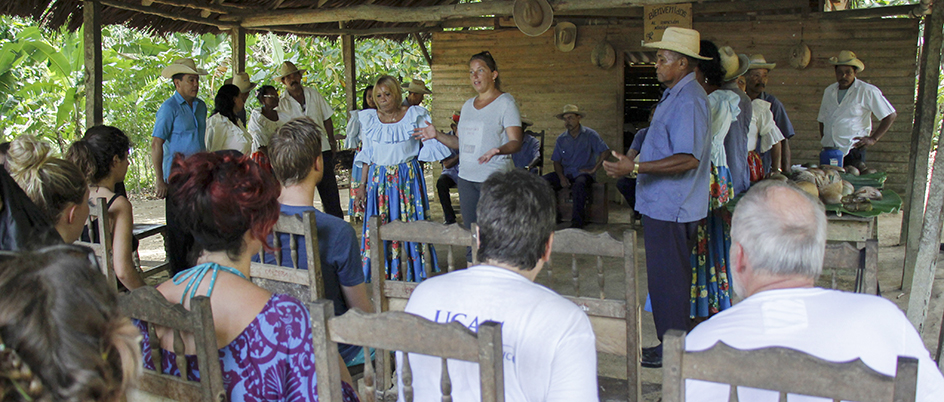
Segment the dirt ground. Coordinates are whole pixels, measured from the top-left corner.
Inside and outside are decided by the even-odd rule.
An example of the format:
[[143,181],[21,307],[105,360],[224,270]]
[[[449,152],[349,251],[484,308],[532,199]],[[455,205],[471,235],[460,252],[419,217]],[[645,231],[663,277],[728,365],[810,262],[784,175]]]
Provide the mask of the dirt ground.
[[[897,304],[903,310],[907,309],[909,294],[901,291],[901,280],[904,257],[904,247],[898,244],[900,231],[901,213],[883,215],[879,219],[879,281],[883,296]],[[645,290],[646,270],[641,228],[630,225],[631,210],[626,205],[613,202],[610,206],[609,223],[605,225],[589,224],[585,229],[592,232],[607,232],[618,240],[627,229],[637,233],[637,269],[640,282],[639,302],[644,303],[646,294]],[[931,306],[922,336],[928,349],[934,354],[937,347],[944,310],[944,265],[940,254],[938,259],[936,279],[933,288]],[[619,381],[619,377],[625,378],[624,361],[616,356],[600,356],[599,372],[604,376],[617,379],[601,379],[601,401],[617,401],[624,400],[625,381]],[[138,196],[131,196],[136,223],[164,223],[164,201]],[[563,294],[574,294],[570,273],[570,269],[554,269],[552,279],[542,273],[539,278],[540,282]],[[657,401],[661,395],[661,369],[644,369],[642,373],[644,400]],[[161,236],[154,236],[141,242],[139,253],[143,261],[161,261],[165,258]],[[617,264],[607,264],[605,273],[607,294],[613,293],[615,298],[621,299],[619,289],[622,285],[623,277]],[[651,346],[658,343],[651,313],[642,312],[642,346]],[[435,195],[433,178],[428,172],[426,177],[429,196],[431,200],[430,211],[432,221],[442,222],[442,209]],[[852,289],[854,278],[854,272],[838,272],[838,289]],[[599,291],[592,279],[580,284],[580,294],[592,294]],[[587,271],[587,279],[596,278],[595,264],[588,262],[585,268],[580,268],[581,273]],[[830,287],[831,274],[826,271],[819,282],[819,286]],[[346,211],[348,207],[348,189],[341,189],[342,208]],[[466,265],[462,253],[456,252],[454,257],[459,267]],[[458,194],[453,190],[452,197],[453,204],[458,212]],[[440,263],[445,268],[445,252],[441,252]],[[316,193],[314,205],[320,209],[321,203]],[[151,282],[162,280],[167,277],[157,276]],[[357,223],[356,228],[359,236],[361,226]]]

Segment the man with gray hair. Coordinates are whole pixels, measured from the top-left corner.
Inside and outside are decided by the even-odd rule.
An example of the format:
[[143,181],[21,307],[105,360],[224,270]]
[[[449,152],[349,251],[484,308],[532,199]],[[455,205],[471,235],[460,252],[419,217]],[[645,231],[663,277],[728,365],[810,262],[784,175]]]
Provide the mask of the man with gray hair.
[[[919,360],[917,401],[944,401],[944,378],[929,354],[920,336],[896,305],[880,297],[813,287],[822,270],[826,236],[826,219],[823,206],[816,199],[791,184],[769,180],[754,185],[739,202],[732,221],[731,268],[734,290],[744,300],[697,326],[686,338],[686,351],[706,350],[719,341],[738,349],[755,349],[767,347],[784,347],[801,351],[829,361],[844,362],[859,359],[874,370],[887,375],[895,375],[897,355],[914,357]],[[690,380],[686,384],[686,401],[728,401],[730,386]],[[778,401],[780,396],[776,392],[740,387],[738,391],[739,401]],[[810,400],[791,397],[790,401]]]

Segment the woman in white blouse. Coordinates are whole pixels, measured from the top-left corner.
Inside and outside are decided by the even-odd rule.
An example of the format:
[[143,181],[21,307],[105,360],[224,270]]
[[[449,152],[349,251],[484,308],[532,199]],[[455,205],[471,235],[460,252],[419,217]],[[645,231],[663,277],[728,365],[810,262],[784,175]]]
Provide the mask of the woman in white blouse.
[[222,150],[235,150],[248,155],[251,150],[251,139],[245,127],[237,116],[237,112],[243,110],[244,103],[241,97],[241,91],[236,85],[226,84],[220,88],[215,98],[213,114],[208,118],[205,137],[207,150],[211,152]]
[[284,114],[280,114],[276,109],[279,104],[279,95],[277,89],[270,85],[264,85],[258,91],[257,98],[262,106],[252,110],[248,124],[248,129],[252,142],[252,153],[259,151],[264,152],[272,136],[278,129],[282,125],[288,121],[288,116]]

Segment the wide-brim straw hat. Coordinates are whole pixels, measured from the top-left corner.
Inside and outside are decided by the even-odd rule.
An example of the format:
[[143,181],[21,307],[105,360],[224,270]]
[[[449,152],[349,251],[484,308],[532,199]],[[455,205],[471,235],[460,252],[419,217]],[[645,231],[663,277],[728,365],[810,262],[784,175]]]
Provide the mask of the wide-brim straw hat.
[[208,75],[207,71],[196,67],[194,60],[190,58],[178,58],[174,62],[163,69],[161,73],[162,77],[170,79],[177,74],[181,74]]
[[809,47],[802,42],[795,46],[791,50],[790,65],[798,69],[803,69],[808,66],[811,60],[811,51]]
[[828,59],[828,62],[833,65],[836,66],[842,65],[855,67],[859,73],[865,69],[864,63],[859,59],[856,56],[852,51],[842,50],[837,57],[832,57]]
[[413,79],[413,80],[407,83],[402,83],[402,88],[409,92],[425,94],[432,94],[433,92],[426,87],[425,83],[421,80],[417,79]]
[[522,124],[522,128],[524,128],[528,126],[533,126],[534,124],[533,120],[530,119],[522,115],[520,120]]
[[698,31],[692,29],[676,27],[667,27],[663,33],[662,40],[645,44],[642,46],[673,51],[694,58],[702,60],[710,60],[709,57],[700,56],[700,35]]
[[772,70],[776,67],[776,63],[768,63],[765,58],[762,54],[753,54],[749,56],[749,66],[748,70],[759,69],[763,69]]
[[593,50],[591,54],[591,62],[598,67],[605,70],[610,68],[615,64],[616,58],[616,53],[613,47],[609,43],[604,41],[598,44]]
[[515,0],[513,10],[513,15],[515,23],[519,30],[526,35],[531,36],[539,36],[548,30],[553,20],[553,11],[547,0]]
[[749,57],[745,54],[736,54],[731,46],[723,46],[719,49],[721,65],[725,69],[726,74],[723,80],[726,81],[731,81],[746,73],[750,64]]
[[241,93],[246,93],[250,91],[258,85],[251,82],[248,73],[242,72],[237,74],[227,83],[231,83],[236,86],[240,88]]
[[560,22],[555,27],[555,44],[558,49],[563,52],[569,52],[574,49],[576,40],[577,30],[576,26],[572,23],[568,22]]
[[276,80],[280,80],[286,76],[296,73],[296,72],[300,73],[304,73],[308,70],[303,69],[299,69],[295,66],[293,62],[289,61],[285,61],[281,66],[279,75],[276,78]]
[[565,114],[576,114],[582,118],[586,116],[586,114],[580,111],[577,105],[572,104],[568,104],[563,107],[563,112],[554,116],[557,118],[563,120]]

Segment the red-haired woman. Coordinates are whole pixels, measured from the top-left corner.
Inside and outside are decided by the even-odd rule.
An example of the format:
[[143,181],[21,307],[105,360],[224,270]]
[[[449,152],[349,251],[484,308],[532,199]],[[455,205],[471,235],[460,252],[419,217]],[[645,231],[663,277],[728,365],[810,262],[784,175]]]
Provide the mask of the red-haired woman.
[[[263,246],[279,214],[279,184],[248,157],[232,151],[222,151],[214,153],[198,153],[186,158],[176,157],[168,183],[181,220],[195,237],[192,259],[197,265],[181,272],[157,288],[168,300],[181,303],[187,309],[191,297],[204,294],[210,298],[218,345],[223,345],[219,352],[228,400],[282,400],[305,401],[317,399],[316,377],[311,340],[311,324],[307,308],[297,300],[289,296],[271,293],[253,284],[249,278],[251,256]],[[171,347],[174,335],[158,331],[164,350],[162,367],[166,373],[180,374]],[[143,342],[146,367],[153,367],[148,339]],[[352,388],[344,383],[345,400],[358,400]],[[187,358],[193,377],[199,377],[195,359]],[[350,375],[345,370],[341,376],[350,384]],[[146,339],[149,333],[139,324]]]

